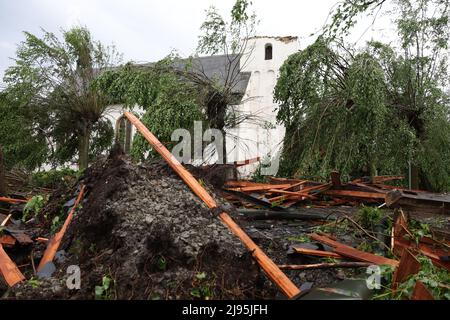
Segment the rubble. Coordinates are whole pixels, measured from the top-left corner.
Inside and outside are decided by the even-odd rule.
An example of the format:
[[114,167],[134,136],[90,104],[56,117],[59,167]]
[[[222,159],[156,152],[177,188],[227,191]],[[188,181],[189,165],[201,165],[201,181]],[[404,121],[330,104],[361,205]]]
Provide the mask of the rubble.
[[[435,233],[431,235],[411,230],[406,212],[422,220],[424,211],[432,217],[446,215],[447,196],[407,190],[384,183],[404,178],[400,176],[382,176],[356,179],[344,184],[338,172],[332,172],[328,182],[271,177],[268,183],[236,179],[234,168],[256,162],[258,158],[236,163],[223,171],[228,180],[221,186],[220,179],[213,177],[215,184],[202,183],[172,157],[169,151],[130,113],[125,114],[164,159],[138,165],[133,162],[117,148],[112,151],[109,158],[99,160],[88,169],[83,177],[70,188],[53,190],[48,203],[39,214],[24,223],[14,219],[18,211],[12,207],[27,202],[25,198],[1,198],[11,213],[0,216],[3,233],[0,237],[0,272],[10,289],[0,288],[5,299],[241,299],[278,298],[280,293],[292,299],[369,299],[373,294],[362,287],[364,270],[375,265],[390,268],[393,272],[390,296],[406,294],[405,284],[414,278],[414,287],[408,287],[409,299],[434,299],[437,291],[429,286],[422,263],[424,257],[439,270],[449,270],[449,243],[443,223],[425,224]],[[68,269],[79,268],[83,285],[76,288],[68,286]],[[434,281],[444,292],[450,288],[439,279]],[[64,221],[63,225],[55,230],[55,222]],[[190,168],[194,174],[205,174],[197,169]],[[348,287],[350,295],[341,293]],[[392,228],[387,222],[393,220]]]

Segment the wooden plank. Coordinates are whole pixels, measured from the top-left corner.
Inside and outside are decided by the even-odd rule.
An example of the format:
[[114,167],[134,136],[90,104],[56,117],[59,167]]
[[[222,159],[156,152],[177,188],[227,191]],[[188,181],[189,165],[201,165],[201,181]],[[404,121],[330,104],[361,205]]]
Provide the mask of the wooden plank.
[[305,188],[298,191],[295,191],[294,193],[276,197],[268,199],[271,203],[272,202],[283,200],[304,200],[307,198],[314,199],[313,195],[309,194],[310,192],[314,192],[319,193],[331,187],[331,183],[326,183],[328,184],[323,184],[315,186]]
[[411,298],[411,300],[435,300],[433,296],[427,288],[422,282],[418,280],[415,285]]
[[334,252],[325,251],[319,250],[309,249],[300,247],[296,247],[294,246],[293,248],[296,253],[300,253],[300,254],[316,256],[323,257],[327,257],[332,258],[341,259],[344,258],[340,255]]
[[399,284],[407,280],[409,276],[417,274],[421,270],[421,266],[419,262],[415,257],[408,249],[404,249],[402,254],[398,268],[395,270],[392,283],[392,290],[396,290]]
[[449,252],[438,248],[434,248],[431,246],[421,243],[417,246],[414,242],[403,239],[395,239],[395,253],[397,254],[404,249],[420,251],[424,255],[431,259],[431,260],[435,265],[446,269],[450,271],[450,261],[445,261],[441,258],[449,255]]
[[278,185],[266,184],[267,185],[255,186],[242,187],[234,188],[229,188],[229,190],[243,192],[252,192],[267,191],[271,189],[275,189],[282,188],[290,187],[293,185],[289,184],[282,184]]
[[12,216],[12,214],[9,214],[2,222],[0,225],[0,226],[4,227],[2,226],[6,226],[7,222],[8,223]]
[[229,181],[225,182],[224,186],[227,187],[239,187],[256,186],[262,186],[266,184],[262,183],[257,183],[250,181],[242,180],[238,180],[240,181]]
[[395,180],[401,180],[405,179],[405,176],[400,175],[398,176],[376,176],[372,177],[372,183],[378,183]]
[[316,264],[300,265],[279,265],[280,269],[285,270],[305,270],[316,269],[337,268],[366,268],[372,265],[372,263],[364,262],[341,262],[337,263],[320,263]]
[[[291,298],[299,294],[300,290],[295,285],[278,267],[232,219],[226,212],[221,212],[219,217],[229,228],[243,243],[252,254],[254,258],[268,276],[282,291],[287,296]],[[181,164],[143,124],[136,116],[129,112],[123,113],[152,146],[168,163],[172,168],[193,191],[198,196],[202,199],[209,208],[213,209],[217,208],[217,203],[192,175]]]
[[0,197],[0,202],[10,203],[13,204],[25,203],[29,202],[27,200],[11,198],[9,197]]
[[52,261],[59,247],[63,237],[70,223],[73,218],[74,213],[84,195],[85,186],[83,185],[74,204],[69,213],[63,225],[58,233],[56,233],[54,237],[50,240],[48,242],[46,249],[37,269],[38,272],[48,262]]
[[322,194],[331,196],[335,196],[359,198],[367,199],[380,200],[385,200],[385,194],[381,193],[371,192],[358,191],[348,190],[327,190],[323,192],[322,193]]
[[2,235],[4,236],[0,236],[0,244],[4,245],[6,247],[10,247],[15,245],[16,241],[17,240],[13,237],[9,235]]
[[398,261],[380,256],[374,254],[361,251],[351,247],[344,246],[340,246],[335,248],[335,252],[341,255],[357,260],[369,262],[378,265],[390,265],[394,267],[397,267],[399,263]]
[[256,157],[256,158],[249,159],[241,161],[234,161],[234,165],[237,167],[244,166],[250,164],[255,163],[260,161],[260,157]]
[[269,189],[268,192],[273,193],[288,195],[290,195],[298,197],[314,198],[314,196],[309,195],[309,194],[298,191],[290,191],[275,189]]
[[15,263],[11,260],[4,250],[2,245],[0,243],[0,272],[3,276],[7,284],[11,287],[20,282],[24,280],[25,278],[24,276],[17,267]]
[[390,259],[370,253],[364,252],[331,239],[327,237],[316,234],[310,234],[311,239],[324,243],[332,247],[333,251],[343,256],[351,258],[355,260],[369,262],[379,265],[390,265],[396,267],[398,266],[399,262],[395,260]]

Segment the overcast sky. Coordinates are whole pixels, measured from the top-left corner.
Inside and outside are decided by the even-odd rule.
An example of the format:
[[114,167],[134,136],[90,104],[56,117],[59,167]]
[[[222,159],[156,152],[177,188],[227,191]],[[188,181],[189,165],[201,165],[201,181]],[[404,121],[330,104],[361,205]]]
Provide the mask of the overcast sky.
[[[107,44],[114,43],[119,51],[124,54],[124,61],[134,60],[139,62],[159,60],[175,49],[183,56],[187,56],[195,51],[199,32],[199,28],[205,17],[205,10],[211,5],[216,6],[223,15],[227,18],[235,0],[0,0],[0,79],[2,79],[4,70],[13,63],[10,58],[14,56],[16,45],[24,39],[22,31],[28,31],[34,34],[40,34],[40,27],[56,33],[61,28],[67,29],[74,25],[87,26],[95,39]],[[259,35],[283,36],[288,35],[298,36],[302,46],[310,42],[309,35],[322,27],[326,20],[330,10],[338,0],[253,0],[253,7],[260,22],[257,30]]]

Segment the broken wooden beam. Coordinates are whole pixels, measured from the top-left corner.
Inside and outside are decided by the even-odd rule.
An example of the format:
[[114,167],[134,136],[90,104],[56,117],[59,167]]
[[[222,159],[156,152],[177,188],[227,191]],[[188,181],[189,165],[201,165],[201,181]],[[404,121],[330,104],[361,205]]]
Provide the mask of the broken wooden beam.
[[7,284],[11,287],[25,279],[24,275],[21,272],[17,267],[16,265],[10,258],[4,250],[2,245],[0,243],[0,272],[3,276]]
[[246,218],[253,220],[323,220],[334,219],[338,215],[322,212],[311,208],[309,209],[299,208],[298,210],[292,209],[287,210],[283,211],[265,210],[257,209],[238,209],[236,210]]
[[327,190],[323,192],[322,193],[322,194],[331,196],[336,197],[343,197],[360,198],[370,200],[385,200],[385,194],[382,193],[361,191],[345,190]]
[[432,213],[450,214],[450,195],[439,194],[423,192],[417,192],[405,190],[394,190],[386,194],[386,205],[391,208],[400,208],[405,209],[411,211],[424,211]]
[[7,222],[8,223],[12,216],[12,214],[10,214],[1,222],[0,226],[2,227],[6,226]]
[[392,289],[395,291],[400,283],[406,281],[409,276],[417,274],[421,268],[420,262],[416,258],[408,249],[404,249],[400,259],[400,262],[394,273],[392,284]]
[[254,186],[241,187],[233,188],[229,188],[229,190],[243,192],[262,192],[267,191],[271,189],[275,189],[282,188],[291,187],[291,184],[278,184],[280,185],[264,184],[266,185]]
[[339,259],[342,259],[343,257],[341,255],[334,252],[324,251],[305,248],[293,246],[293,250],[297,253],[307,255],[323,257]]
[[370,253],[362,251],[333,240],[328,237],[315,234],[311,234],[310,237],[314,240],[325,244],[333,248],[334,252],[346,257],[351,258],[358,261],[363,261],[372,263],[378,265],[390,265],[396,268],[400,263],[396,260],[390,259]]
[[244,166],[250,164],[252,164],[260,161],[260,157],[256,157],[256,158],[249,159],[241,161],[234,161],[233,165],[237,167]]
[[73,218],[75,211],[82,199],[84,194],[85,186],[83,185],[80,190],[75,202],[70,211],[64,223],[59,232],[54,235],[48,242],[46,249],[37,269],[37,271],[40,271],[46,263],[51,262],[55,256],[57,252],[63,237],[70,223]]
[[366,268],[372,265],[372,263],[364,262],[341,262],[337,263],[320,263],[316,264],[298,265],[279,265],[280,269],[285,270],[304,270],[317,269],[338,268]]
[[[287,297],[291,298],[299,294],[300,290],[254,242],[234,221],[226,212],[222,212],[218,215],[224,223],[242,242],[252,254],[254,258],[268,276],[282,291]],[[171,167],[191,189],[196,195],[200,197],[210,209],[217,209],[218,205],[214,199],[200,184],[182,165],[170,152],[142,123],[136,116],[129,112],[123,113],[152,146],[166,161]]]
[[12,204],[27,203],[28,201],[23,199],[19,199],[7,197],[0,197],[0,202],[3,202]]
[[427,288],[422,282],[418,280],[415,285],[414,289],[412,293],[411,300],[435,300],[434,297]]

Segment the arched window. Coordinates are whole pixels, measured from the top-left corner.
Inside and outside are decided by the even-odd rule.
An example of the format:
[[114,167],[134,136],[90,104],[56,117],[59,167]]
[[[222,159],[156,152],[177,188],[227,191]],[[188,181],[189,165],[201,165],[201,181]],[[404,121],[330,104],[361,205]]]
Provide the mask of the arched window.
[[272,45],[270,44],[266,44],[265,47],[265,60],[271,60],[272,58],[272,50],[273,52]]

